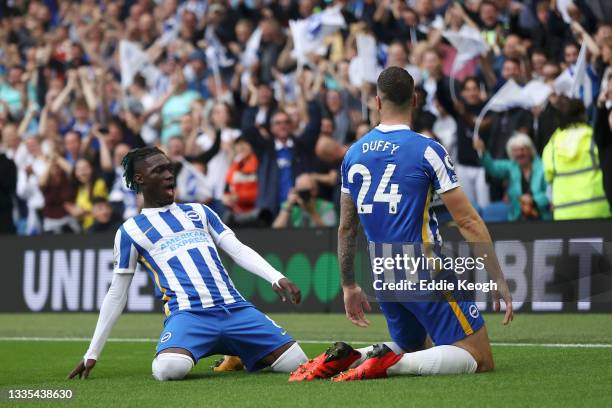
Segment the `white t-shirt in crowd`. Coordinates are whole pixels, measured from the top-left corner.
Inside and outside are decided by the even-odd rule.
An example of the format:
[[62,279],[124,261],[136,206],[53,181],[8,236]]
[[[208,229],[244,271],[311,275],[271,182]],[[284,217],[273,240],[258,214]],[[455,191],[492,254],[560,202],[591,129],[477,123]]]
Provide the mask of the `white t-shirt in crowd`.
[[[241,135],[241,131],[238,129],[226,128],[221,131],[221,141],[222,145],[220,150],[209,162],[207,166],[207,175],[212,191],[212,197],[219,200],[222,198],[225,187],[225,178],[231,162],[231,158],[229,152],[224,149],[223,145],[232,142]],[[210,135],[203,133],[196,140],[197,144],[204,152],[211,148],[214,142],[214,135]]]

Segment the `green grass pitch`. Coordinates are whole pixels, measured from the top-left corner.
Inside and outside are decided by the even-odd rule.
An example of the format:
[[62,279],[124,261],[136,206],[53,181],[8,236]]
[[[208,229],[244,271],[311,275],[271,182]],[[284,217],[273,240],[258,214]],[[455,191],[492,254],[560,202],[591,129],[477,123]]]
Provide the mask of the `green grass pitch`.
[[[268,372],[213,374],[209,368],[215,358],[202,359],[185,381],[161,383],[155,381],[150,374],[155,342],[161,330],[162,316],[146,314],[125,314],[111,335],[113,339],[140,339],[140,341],[114,341],[108,343],[89,380],[66,381],[65,377],[87,349],[87,340],[93,331],[97,314],[0,314],[0,405],[10,406],[137,407],[342,407],[407,407],[412,406],[459,407],[466,406],[525,407],[612,407],[612,315],[543,314],[519,315],[508,328],[501,325],[501,315],[486,315],[497,369],[491,373],[461,376],[405,377],[340,384],[323,381],[304,383],[287,383],[287,375]],[[354,328],[342,315],[276,314],[273,318],[299,340],[305,340],[302,346],[310,357],[324,351],[331,339],[365,343],[387,340],[386,327],[381,315],[370,315],[372,325],[367,329]],[[72,389],[74,394],[72,401],[8,401],[8,389]]]

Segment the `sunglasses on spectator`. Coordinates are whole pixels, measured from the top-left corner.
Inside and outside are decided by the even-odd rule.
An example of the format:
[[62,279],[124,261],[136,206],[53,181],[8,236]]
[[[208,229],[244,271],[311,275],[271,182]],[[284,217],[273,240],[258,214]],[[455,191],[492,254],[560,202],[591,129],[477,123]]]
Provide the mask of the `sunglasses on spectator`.
[[272,122],[272,126],[273,125],[290,124],[290,120],[286,119],[288,120],[277,120]]

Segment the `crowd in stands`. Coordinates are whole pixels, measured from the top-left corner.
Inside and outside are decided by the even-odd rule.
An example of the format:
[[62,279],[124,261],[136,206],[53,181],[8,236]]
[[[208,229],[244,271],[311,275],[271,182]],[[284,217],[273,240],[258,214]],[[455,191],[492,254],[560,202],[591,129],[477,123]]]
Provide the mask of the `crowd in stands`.
[[[231,226],[286,228],[333,226],[337,224],[340,189],[339,165],[347,148],[378,124],[375,79],[379,71],[388,66],[402,66],[414,77],[416,100],[410,128],[445,145],[465,193],[488,221],[545,220],[611,217],[612,191],[612,2],[608,0],[323,0],[7,0],[0,3],[0,233],[35,234],[112,231],[140,210],[142,198],[125,186],[121,162],[130,149],[147,145],[159,145],[176,166],[176,201],[207,203]],[[491,99],[512,85],[524,87],[534,83],[536,104],[510,104],[494,110]],[[453,33],[468,38],[471,31],[480,38],[464,48],[452,44]],[[476,55],[469,55],[469,47],[485,47]],[[444,220],[444,209],[439,207],[439,220]]]

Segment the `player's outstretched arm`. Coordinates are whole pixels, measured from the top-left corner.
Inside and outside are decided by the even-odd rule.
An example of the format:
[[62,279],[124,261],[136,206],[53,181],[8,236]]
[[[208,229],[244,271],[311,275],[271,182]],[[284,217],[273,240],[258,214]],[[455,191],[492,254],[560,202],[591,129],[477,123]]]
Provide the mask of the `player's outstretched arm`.
[[491,277],[497,284],[497,291],[493,291],[495,312],[500,310],[500,297],[504,301],[506,308],[503,324],[508,324],[513,318],[512,299],[507,284],[495,253],[491,237],[487,228],[484,222],[471,204],[461,187],[457,187],[441,194],[442,199],[453,219],[457,224],[461,234],[471,246],[475,256],[482,258],[485,268]]
[[254,250],[241,242],[237,238],[232,232],[228,234],[224,234],[217,245],[226,252],[239,266],[271,283],[273,289],[279,296],[284,303],[288,299],[295,304],[299,304],[301,300],[301,292],[298,286],[293,283],[280,272],[278,271]]
[[94,334],[89,347],[84,357],[68,375],[68,380],[76,377],[86,379],[93,368],[115,323],[126,305],[128,290],[133,277],[133,273],[115,273],[108,291],[103,301]]
[[342,193],[340,203],[340,219],[338,231],[338,257],[340,268],[346,315],[349,320],[354,324],[361,327],[367,327],[370,323],[366,317],[364,311],[371,311],[370,305],[361,289],[355,282],[354,267],[354,261],[356,249],[356,241],[359,225],[359,218],[355,207],[350,195],[346,193]]

